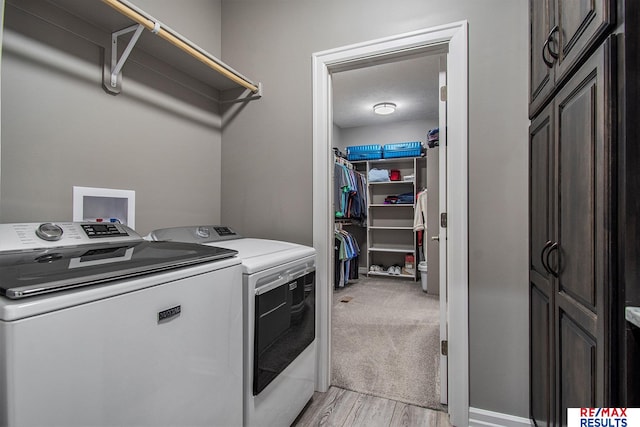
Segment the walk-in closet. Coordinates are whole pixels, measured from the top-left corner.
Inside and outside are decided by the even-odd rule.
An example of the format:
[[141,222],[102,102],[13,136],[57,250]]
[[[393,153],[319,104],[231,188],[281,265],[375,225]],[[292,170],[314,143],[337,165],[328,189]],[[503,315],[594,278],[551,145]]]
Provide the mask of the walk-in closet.
[[[445,410],[446,396],[441,396],[441,379],[440,304],[438,276],[439,178],[439,81],[442,64],[439,55],[422,55],[332,74],[333,100],[333,128],[332,133],[334,164],[333,174],[334,250],[334,267],[332,311],[332,386],[431,409]],[[373,107],[386,109],[387,114],[376,114]]]

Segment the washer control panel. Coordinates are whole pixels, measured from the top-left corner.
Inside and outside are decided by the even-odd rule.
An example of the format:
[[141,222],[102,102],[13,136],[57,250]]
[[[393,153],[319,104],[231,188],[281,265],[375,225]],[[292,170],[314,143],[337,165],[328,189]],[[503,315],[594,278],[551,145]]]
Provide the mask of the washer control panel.
[[88,237],[91,238],[120,237],[129,235],[125,229],[120,224],[110,223],[90,223],[88,224],[81,224],[82,229],[83,229]]
[[143,239],[135,231],[122,224],[107,223],[53,222],[40,223],[0,224],[0,251],[13,251],[37,249],[52,247],[61,247],[95,243],[97,238],[102,242],[138,241]]
[[150,240],[161,241],[173,241],[193,243],[207,243],[238,239],[243,237],[229,227],[220,225],[200,225],[198,226],[190,226],[167,228],[155,230],[149,234],[146,238]]
[[233,237],[237,236],[237,233],[232,230],[228,227],[224,226],[211,226],[219,237]]

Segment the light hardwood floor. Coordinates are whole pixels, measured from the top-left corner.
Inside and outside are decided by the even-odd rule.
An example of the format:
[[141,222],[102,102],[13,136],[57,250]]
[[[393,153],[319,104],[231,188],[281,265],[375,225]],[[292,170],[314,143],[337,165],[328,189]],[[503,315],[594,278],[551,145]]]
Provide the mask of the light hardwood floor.
[[450,427],[448,416],[445,412],[436,411],[374,396],[366,395],[332,386],[326,393],[316,392],[308,405],[292,425],[292,427],[323,426],[338,426],[349,427],[353,426],[380,427],[412,426],[433,427]]

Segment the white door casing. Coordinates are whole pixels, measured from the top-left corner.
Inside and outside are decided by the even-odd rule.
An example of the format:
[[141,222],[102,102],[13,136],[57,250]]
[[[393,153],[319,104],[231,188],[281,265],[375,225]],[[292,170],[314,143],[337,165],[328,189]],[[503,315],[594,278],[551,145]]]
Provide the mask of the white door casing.
[[[441,59],[439,78],[440,95],[439,110],[439,162],[438,173],[439,171],[438,211],[443,214],[447,209],[447,181],[446,166],[447,150],[447,104],[446,99],[447,71],[446,58]],[[435,225],[428,224],[429,230],[438,229],[437,233],[430,231],[430,235],[437,234],[439,245],[439,277],[440,325],[440,342],[448,342],[448,323],[447,272],[447,228],[442,226],[440,221]],[[448,404],[448,357],[442,353],[441,347],[440,360],[440,401],[444,404]]]
[[447,134],[446,179],[449,196],[446,201],[446,211],[448,216],[446,264],[448,287],[448,364],[451,368],[448,377],[448,409],[452,425],[468,425],[469,416],[468,291],[468,21],[462,21],[445,25],[384,38],[312,54],[313,115],[313,244],[317,251],[317,344],[317,372],[316,389],[323,392],[329,390],[331,375],[331,278],[333,274],[333,237],[332,187],[329,183],[332,175],[331,131],[332,127],[331,72],[339,69],[358,68],[373,57],[388,58],[424,52],[447,53]]

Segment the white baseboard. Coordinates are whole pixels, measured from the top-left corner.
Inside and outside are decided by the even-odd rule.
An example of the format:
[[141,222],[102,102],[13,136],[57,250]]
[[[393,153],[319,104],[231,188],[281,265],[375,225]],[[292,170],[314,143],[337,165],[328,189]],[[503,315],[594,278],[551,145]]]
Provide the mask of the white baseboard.
[[531,421],[527,418],[517,417],[512,415],[494,412],[476,408],[469,408],[469,427],[532,427]]

